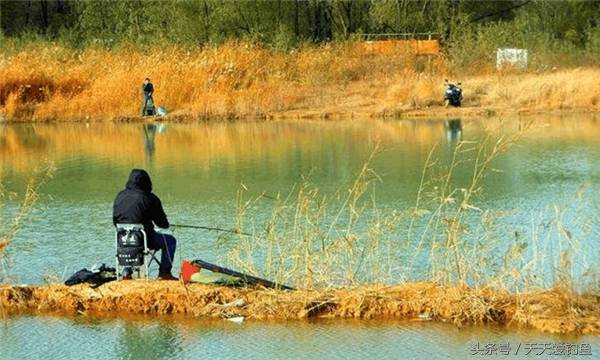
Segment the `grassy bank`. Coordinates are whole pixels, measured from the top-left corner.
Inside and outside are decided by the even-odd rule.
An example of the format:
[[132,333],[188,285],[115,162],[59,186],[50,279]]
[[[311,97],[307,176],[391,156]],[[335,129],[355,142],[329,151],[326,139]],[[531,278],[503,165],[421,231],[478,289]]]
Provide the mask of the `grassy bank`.
[[[600,111],[599,67],[553,69],[543,72],[497,72],[489,66],[473,69],[454,66],[449,70],[449,65],[441,58],[428,59],[400,50],[386,54],[374,53],[359,42],[340,43],[317,47],[309,46],[286,52],[240,42],[232,42],[216,47],[195,48],[190,50],[180,47],[165,47],[145,51],[125,46],[113,50],[99,49],[76,50],[42,42],[20,47],[5,45],[4,54],[0,55],[0,110],[5,121],[103,120],[136,118],[139,114],[141,102],[141,80],[150,76],[156,88],[155,101],[171,110],[171,119],[293,118],[433,116],[481,115],[485,114],[566,110]],[[447,77],[464,83],[465,104],[463,109],[449,110],[442,107],[443,80]]]
[[98,314],[106,316],[117,316],[124,313],[159,315],[181,314],[201,318],[218,318],[241,316],[256,320],[275,319],[283,320],[321,318],[397,319],[433,320],[452,323],[456,325],[481,324],[492,324],[517,327],[528,327],[551,333],[572,334],[600,334],[600,296],[588,294],[573,294],[569,290],[558,288],[521,294],[513,294],[493,289],[443,286],[430,283],[408,283],[390,287],[374,286],[345,289],[293,291],[282,291],[245,288],[228,288],[196,284],[185,286],[177,282],[153,281],[110,282],[95,290],[84,284],[71,287],[56,285],[34,287],[22,286],[0,286],[0,305],[8,314],[26,311],[43,312],[64,312],[74,314]]

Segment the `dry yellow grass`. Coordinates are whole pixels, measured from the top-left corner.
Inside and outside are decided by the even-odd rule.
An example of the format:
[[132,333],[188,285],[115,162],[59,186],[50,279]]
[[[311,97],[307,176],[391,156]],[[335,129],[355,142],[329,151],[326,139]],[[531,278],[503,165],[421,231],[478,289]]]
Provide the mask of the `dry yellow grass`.
[[4,240],[0,240],[0,256],[1,256],[5,248],[7,247],[9,243],[7,239],[2,239]]
[[414,66],[415,56],[407,53],[374,54],[363,47],[349,44],[302,49],[290,52],[278,52],[242,43],[229,43],[216,48],[209,47],[192,51],[174,47],[146,52],[124,49],[111,51],[90,49],[78,52],[55,46],[42,47],[38,46],[0,57],[0,104],[9,120],[30,119],[41,120],[95,118],[104,119],[125,116],[135,116],[140,112],[142,79],[149,76],[155,85],[155,101],[177,112],[203,117],[265,116],[270,113],[309,106],[319,108],[329,101],[323,98],[323,92],[331,92],[330,87],[344,86],[351,83],[383,79]]
[[[514,294],[491,288],[471,288],[463,286],[444,286],[426,282],[405,284],[394,286],[372,286],[347,289],[282,291],[248,288],[231,288],[194,284],[187,287],[178,282],[154,281],[127,281],[109,283],[93,290],[87,285],[66,286],[54,285],[35,287],[9,285],[0,287],[0,305],[8,313],[27,311],[45,312],[90,313],[112,316],[127,313],[159,315],[178,314],[204,318],[217,317],[243,316],[253,319],[300,319],[315,318],[402,319],[431,320],[449,322],[458,326],[469,324],[495,324],[507,326],[530,327],[551,333],[600,334],[600,298],[596,295],[575,293],[565,287],[522,294]],[[227,306],[237,299],[244,299],[244,306]]]
[[[0,63],[0,105],[8,120],[73,120],[87,118],[103,119],[136,116],[140,109],[140,80],[147,76],[151,77],[156,87],[156,101],[185,116],[209,118],[215,117],[275,116],[287,113],[292,116],[315,113],[321,116],[340,114],[390,114],[440,105],[444,65],[435,59],[428,72],[419,73],[414,70],[424,61],[411,54],[397,52],[381,54],[371,52],[353,44],[300,49],[289,53],[278,52],[242,43],[230,43],[217,48],[207,48],[190,51],[173,47],[144,53],[133,50],[88,50],[76,52],[56,46],[42,49],[38,47],[3,57]],[[598,108],[599,86],[593,81],[600,73],[596,68],[538,75],[491,75],[464,80],[466,105],[482,106],[554,109],[573,108]]]
[[12,50],[0,56],[0,110],[8,120],[60,120],[136,118],[140,112],[142,79],[149,76],[155,85],[155,101],[173,111],[172,118],[303,117],[432,115],[448,113],[441,106],[444,77],[463,81],[465,92],[465,109],[449,114],[479,114],[488,109],[498,112],[559,110],[570,109],[600,110],[600,68],[568,69],[544,73],[489,73],[476,76],[461,77],[459,68],[450,76],[441,58],[428,59],[404,52],[377,53],[353,43],[303,48],[289,52],[275,51],[254,45],[232,42],[216,48],[209,47],[190,50],[174,47],[143,51],[132,49],[105,50],[91,49],[76,51],[49,44],[45,47],[38,45],[20,51]]
[[496,104],[523,109],[532,109],[536,110],[543,109],[589,109],[600,110],[600,69],[592,68],[577,68],[541,74],[513,74],[472,78],[466,82],[467,88],[465,96],[476,105],[492,106]]

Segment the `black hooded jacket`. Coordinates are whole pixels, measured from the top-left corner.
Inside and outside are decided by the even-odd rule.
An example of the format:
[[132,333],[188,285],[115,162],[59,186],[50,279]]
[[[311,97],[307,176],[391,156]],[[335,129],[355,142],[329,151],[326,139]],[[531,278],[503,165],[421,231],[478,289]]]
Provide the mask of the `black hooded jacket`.
[[144,84],[142,85],[142,89],[144,93],[144,95],[149,96],[153,95],[154,89],[153,84],[149,82],[148,84]]
[[126,184],[126,188],[118,194],[114,202],[113,209],[113,224],[122,223],[142,223],[148,236],[149,247],[153,244],[154,224],[161,228],[169,228],[169,223],[160,200],[156,195],[152,193],[152,183],[150,177],[146,171],[142,169],[133,169]]

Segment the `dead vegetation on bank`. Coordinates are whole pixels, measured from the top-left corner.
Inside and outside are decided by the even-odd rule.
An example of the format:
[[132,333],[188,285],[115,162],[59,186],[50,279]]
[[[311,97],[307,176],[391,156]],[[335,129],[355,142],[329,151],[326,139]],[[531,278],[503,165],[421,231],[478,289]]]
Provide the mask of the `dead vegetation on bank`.
[[475,76],[469,71],[449,71],[443,59],[420,57],[401,49],[390,53],[375,53],[357,42],[304,48],[288,52],[273,50],[246,43],[230,42],[218,47],[208,47],[191,50],[175,47],[146,51],[124,48],[110,51],[101,49],[72,50],[49,43],[31,45],[23,49],[7,49],[0,57],[0,112],[7,121],[31,121],[131,119],[140,113],[142,79],[150,76],[156,87],[155,101],[173,112],[169,118],[185,121],[197,119],[274,118],[321,118],[359,116],[396,117],[406,115],[436,116],[448,112],[442,106],[443,80],[446,76],[463,82],[465,98],[463,113],[478,115],[494,112],[569,110],[600,110],[600,86],[595,79],[600,78],[600,68],[561,69],[542,73],[510,73],[490,71]]
[[455,286],[444,286],[426,282],[405,284],[393,286],[369,286],[345,289],[284,291],[246,288],[232,288],[195,284],[185,286],[178,282],[152,281],[110,282],[96,289],[92,289],[87,285],[78,285],[71,287],[56,285],[34,287],[9,285],[0,287],[0,305],[8,315],[24,312],[64,312],[74,314],[95,314],[107,316],[117,316],[121,313],[156,315],[181,314],[197,318],[224,318],[238,316],[259,320],[283,320],[321,318],[394,319],[410,319],[448,322],[458,326],[470,324],[493,324],[505,326],[534,328],[546,332],[566,334],[600,334],[600,296],[589,294],[577,294],[566,288],[557,288],[520,294],[514,294],[490,288],[474,288]]

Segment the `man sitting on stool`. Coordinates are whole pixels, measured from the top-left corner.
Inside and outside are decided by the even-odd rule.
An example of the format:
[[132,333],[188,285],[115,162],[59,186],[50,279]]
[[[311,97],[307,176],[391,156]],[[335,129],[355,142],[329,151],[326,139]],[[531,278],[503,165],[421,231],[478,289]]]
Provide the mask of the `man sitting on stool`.
[[138,223],[142,224],[147,235],[148,249],[161,249],[161,260],[159,272],[159,278],[163,280],[177,280],[171,273],[176,247],[176,239],[171,235],[154,232],[154,224],[160,228],[169,228],[169,223],[160,200],[156,195],[152,193],[152,183],[149,175],[144,169],[133,169],[126,184],[125,190],[121,191],[117,196],[114,202],[113,209],[113,224],[124,223]]

